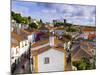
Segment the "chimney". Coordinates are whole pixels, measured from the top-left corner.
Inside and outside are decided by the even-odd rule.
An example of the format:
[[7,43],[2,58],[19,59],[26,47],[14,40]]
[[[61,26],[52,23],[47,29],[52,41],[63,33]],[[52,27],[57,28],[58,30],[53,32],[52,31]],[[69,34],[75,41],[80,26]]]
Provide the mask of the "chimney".
[[53,33],[52,31],[49,37],[49,42],[50,46],[54,46],[55,44],[54,40],[55,41],[54,31]]
[[49,42],[50,46],[54,46],[55,44],[54,45],[55,36],[50,36],[49,38]]

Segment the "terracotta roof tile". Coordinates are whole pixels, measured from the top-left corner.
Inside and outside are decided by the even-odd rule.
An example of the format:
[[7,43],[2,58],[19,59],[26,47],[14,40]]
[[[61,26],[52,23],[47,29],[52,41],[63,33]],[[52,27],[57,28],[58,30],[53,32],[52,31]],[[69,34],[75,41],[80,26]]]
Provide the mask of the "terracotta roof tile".
[[54,40],[55,46],[60,46],[64,44],[63,41],[60,40],[56,38]]
[[47,27],[43,26],[42,26],[38,29],[41,30],[49,30]]
[[72,59],[75,60],[79,60],[84,57],[90,58],[91,56],[92,58],[92,54],[91,54],[86,51],[82,49],[78,49],[80,50],[76,50],[78,51],[73,54],[72,52]]
[[45,44],[46,44],[50,41],[47,39],[43,40],[41,40],[37,42],[32,45],[32,48],[35,47]]
[[36,33],[40,33],[38,30],[34,29],[35,30],[24,29],[24,31],[28,34]]
[[15,47],[20,45],[16,43],[11,43],[11,47]]
[[51,47],[58,51],[65,52],[66,52],[66,49],[65,51],[63,47]]
[[37,55],[44,52],[49,50],[51,47],[50,46],[46,46],[46,47],[41,48],[37,50],[32,50],[31,52],[33,56],[36,55]]
[[32,50],[31,52],[33,56],[37,55],[44,52],[50,50],[48,49],[53,48],[55,50],[62,52],[66,52],[63,47],[54,47],[47,46],[43,47],[37,50]]
[[85,28],[84,27],[83,32],[88,32],[95,31],[95,29],[93,28]]
[[11,32],[11,38],[13,38],[19,42],[25,39],[25,38],[19,35],[15,32]]

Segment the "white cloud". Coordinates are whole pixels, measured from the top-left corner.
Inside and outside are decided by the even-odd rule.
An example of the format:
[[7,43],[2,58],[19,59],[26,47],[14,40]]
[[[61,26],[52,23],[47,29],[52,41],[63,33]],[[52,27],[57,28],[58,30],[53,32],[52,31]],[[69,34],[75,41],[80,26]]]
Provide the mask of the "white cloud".
[[21,6],[16,6],[18,7],[13,7],[15,8],[11,9],[17,13],[19,13],[23,16],[29,16],[29,11],[27,7]]
[[[36,9],[37,8],[41,8],[41,10],[39,10],[29,9],[29,7],[22,6],[18,6],[18,4],[15,9],[13,6],[12,6],[14,9],[14,11],[20,13],[24,16],[28,16],[29,15],[34,16],[35,15],[36,18],[44,18],[42,19],[51,21],[53,19],[60,18],[58,19],[62,18],[66,18],[68,21],[68,22],[80,24],[93,24],[91,23],[95,24],[95,6],[78,5],[66,4],[46,4],[47,3],[40,5],[40,6],[36,4],[32,4],[36,7],[32,7]],[[30,6],[29,4],[28,6]],[[29,11],[31,10],[31,12]],[[34,12],[34,15],[33,14]]]
[[40,12],[47,14],[54,14],[58,12],[54,9],[44,9]]

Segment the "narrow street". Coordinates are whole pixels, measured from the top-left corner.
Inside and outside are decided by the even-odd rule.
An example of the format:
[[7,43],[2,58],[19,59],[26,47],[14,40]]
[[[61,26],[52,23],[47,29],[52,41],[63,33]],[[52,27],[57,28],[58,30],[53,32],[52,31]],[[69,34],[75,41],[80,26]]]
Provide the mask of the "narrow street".
[[14,74],[24,74],[29,73],[29,68],[30,68],[29,64],[29,60],[30,59],[26,58],[23,57],[21,62],[20,63],[16,65],[16,71],[15,69]]

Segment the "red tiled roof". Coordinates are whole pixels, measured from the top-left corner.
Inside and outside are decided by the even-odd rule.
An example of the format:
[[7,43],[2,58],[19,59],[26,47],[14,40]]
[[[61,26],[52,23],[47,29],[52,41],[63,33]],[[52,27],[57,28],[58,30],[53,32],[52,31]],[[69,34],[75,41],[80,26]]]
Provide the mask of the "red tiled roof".
[[[72,52],[73,61],[74,60],[79,60],[83,57],[87,57],[88,58],[92,57],[92,53],[89,51],[94,47],[90,45],[89,46],[88,42],[85,42],[81,43],[80,47],[76,50]],[[87,48],[82,47],[84,46],[87,46]]]
[[34,29],[35,30],[24,29],[24,33],[25,32],[30,35],[30,34],[35,33],[40,33],[38,30]]
[[11,38],[13,38],[19,42],[25,39],[23,38],[25,37],[23,37],[19,35],[15,32],[11,32]]
[[33,56],[37,55],[49,50],[50,48],[54,48],[52,49],[63,52],[66,52],[63,47],[56,47],[58,48],[54,47],[46,46],[44,47],[43,47],[37,50],[32,50],[31,52]]
[[74,54],[72,54],[72,59],[75,60],[79,60],[84,57],[88,58],[92,57],[92,54],[90,53],[88,53],[88,51],[81,49],[80,49]]
[[41,48],[37,50],[32,50],[31,52],[33,56],[37,55],[44,52],[49,50],[51,47],[50,46],[46,46],[46,47]]
[[16,43],[11,43],[11,47],[15,47],[20,45]]
[[84,28],[83,30],[84,32],[88,32],[95,31],[95,29],[93,28]]
[[50,41],[47,39],[43,40],[41,40],[33,44],[32,47],[36,47],[44,44],[46,44]]
[[90,39],[95,38],[97,36],[94,34],[89,34],[88,37]]
[[[50,40],[48,39],[44,39],[46,40],[42,40],[38,41],[32,45],[33,48],[39,46],[49,43]],[[64,44],[62,41],[56,38],[54,39],[54,43],[56,47]],[[46,36],[50,37],[47,35],[46,35]]]

